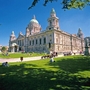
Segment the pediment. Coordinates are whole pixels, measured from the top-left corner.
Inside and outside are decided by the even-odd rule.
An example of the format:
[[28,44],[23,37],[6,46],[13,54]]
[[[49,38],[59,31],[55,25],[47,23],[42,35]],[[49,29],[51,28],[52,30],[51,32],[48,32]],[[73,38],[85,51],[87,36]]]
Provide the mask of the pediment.
[[19,35],[17,39],[20,39],[26,37],[23,35]]

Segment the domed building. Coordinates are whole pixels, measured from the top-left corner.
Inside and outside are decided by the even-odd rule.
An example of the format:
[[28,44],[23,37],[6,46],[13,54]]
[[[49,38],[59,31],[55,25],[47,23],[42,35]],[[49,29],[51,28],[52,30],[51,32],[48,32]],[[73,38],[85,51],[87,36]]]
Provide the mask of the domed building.
[[50,13],[50,17],[47,19],[48,23],[48,27],[47,25],[46,30],[43,31],[40,24],[39,23],[36,18],[34,14],[33,18],[30,21],[26,28],[26,32],[25,35],[20,32],[18,37],[16,39],[15,33],[14,35],[14,31],[12,31],[9,42],[9,51],[12,52],[17,52],[21,51],[30,52],[45,52],[49,53],[50,51],[55,52],[77,52],[84,51],[84,39],[83,34],[81,29],[79,29],[77,34],[70,34],[66,32],[62,31],[59,25],[59,19],[56,15],[56,13],[54,9],[52,9]]
[[28,25],[26,29],[26,36],[29,37],[27,36],[31,35],[35,34],[40,33],[41,29],[41,26],[37,20],[36,21],[35,14],[32,19],[31,19],[29,24]]

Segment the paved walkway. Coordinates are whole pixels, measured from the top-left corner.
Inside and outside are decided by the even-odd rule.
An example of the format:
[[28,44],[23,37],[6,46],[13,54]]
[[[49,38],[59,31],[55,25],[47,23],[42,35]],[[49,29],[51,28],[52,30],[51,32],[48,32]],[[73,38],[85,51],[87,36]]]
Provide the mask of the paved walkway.
[[[20,58],[15,58],[11,59],[0,59],[0,63],[8,61],[6,62],[21,62]],[[41,58],[41,56],[36,56],[38,57],[31,57],[23,58],[23,61],[27,61],[40,60]],[[59,55],[56,57],[62,57],[64,55]]]

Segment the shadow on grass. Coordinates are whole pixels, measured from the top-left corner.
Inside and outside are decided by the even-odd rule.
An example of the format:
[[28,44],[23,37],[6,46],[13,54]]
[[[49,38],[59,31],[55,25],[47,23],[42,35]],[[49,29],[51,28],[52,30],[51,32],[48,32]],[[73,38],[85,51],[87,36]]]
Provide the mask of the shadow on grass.
[[[57,61],[53,64],[52,65],[52,66],[58,65],[62,70],[54,71],[49,70],[45,70],[45,68],[38,68],[37,65],[32,64],[28,64],[22,63],[19,65],[12,65],[9,67],[0,67],[0,90],[89,90],[90,88],[86,86],[85,85],[86,82],[90,80],[89,78],[85,79],[86,78],[79,78],[74,75],[70,75],[71,72],[73,73],[79,70],[77,69],[76,71],[72,71],[73,70],[69,69],[71,66],[67,69],[65,69],[69,66],[66,67],[66,66],[62,66],[63,63],[65,65],[65,61],[66,62],[69,64],[70,60],[69,62],[68,60],[64,61],[64,60],[60,61]],[[79,62],[79,61],[77,62],[77,60],[73,62],[73,60],[71,60],[72,63],[75,64],[75,62],[80,63]],[[83,68],[77,67],[82,70],[88,69],[89,70],[88,68]],[[74,68],[73,66],[72,64],[72,68]],[[51,64],[48,64],[50,65],[51,65]]]
[[60,60],[59,61],[60,58],[58,58],[58,61],[57,59],[55,63],[49,63],[48,65],[54,66],[52,67],[55,68],[55,67],[63,70],[67,72],[74,73],[76,73],[80,71],[86,71],[84,70],[89,71],[90,71],[90,57],[86,57],[83,56],[79,57],[74,57],[70,58],[66,57],[68,58],[63,58]]

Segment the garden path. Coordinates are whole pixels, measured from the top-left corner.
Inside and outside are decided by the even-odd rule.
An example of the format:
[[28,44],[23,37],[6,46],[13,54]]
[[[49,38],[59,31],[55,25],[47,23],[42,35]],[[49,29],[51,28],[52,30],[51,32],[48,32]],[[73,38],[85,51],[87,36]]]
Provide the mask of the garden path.
[[[0,63],[5,62],[21,62],[20,58],[16,58],[8,59],[4,59],[0,58]],[[34,57],[27,57],[23,58],[23,61],[27,61],[40,60],[41,58],[41,56],[38,56]],[[56,57],[62,57],[64,55],[59,55]]]

